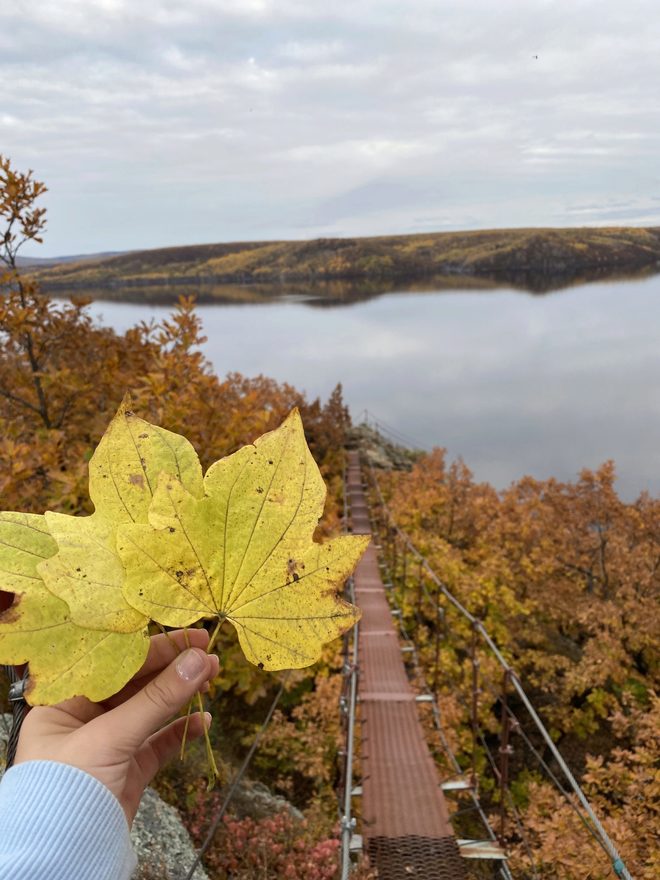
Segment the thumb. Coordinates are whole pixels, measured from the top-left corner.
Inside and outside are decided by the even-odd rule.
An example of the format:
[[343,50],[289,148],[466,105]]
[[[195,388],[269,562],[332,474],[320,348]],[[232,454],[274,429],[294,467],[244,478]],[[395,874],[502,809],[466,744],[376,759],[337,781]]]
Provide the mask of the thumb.
[[190,648],[182,653],[157,676],[150,681],[135,695],[97,721],[104,724],[105,732],[114,745],[133,749],[142,745],[144,741],[164,725],[186,705],[205,682],[217,674],[219,663],[217,656],[196,648]]

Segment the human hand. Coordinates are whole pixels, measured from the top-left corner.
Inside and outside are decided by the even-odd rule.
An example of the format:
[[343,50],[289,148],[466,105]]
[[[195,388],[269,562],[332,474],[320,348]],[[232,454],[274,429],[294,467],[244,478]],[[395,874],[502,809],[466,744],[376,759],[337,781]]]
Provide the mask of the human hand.
[[[186,631],[190,648],[186,650],[186,632],[176,631],[152,637],[148,656],[142,668],[120,692],[103,703],[96,704],[80,696],[54,706],[32,708],[23,722],[14,764],[32,760],[48,760],[73,765],[100,780],[116,797],[124,810],[130,827],[136,814],[143,791],[161,767],[179,751],[185,725],[185,718],[169,721],[218,673],[219,663],[216,655],[204,653],[210,637],[203,628]],[[187,739],[201,737],[212,716],[196,713],[190,717]]]

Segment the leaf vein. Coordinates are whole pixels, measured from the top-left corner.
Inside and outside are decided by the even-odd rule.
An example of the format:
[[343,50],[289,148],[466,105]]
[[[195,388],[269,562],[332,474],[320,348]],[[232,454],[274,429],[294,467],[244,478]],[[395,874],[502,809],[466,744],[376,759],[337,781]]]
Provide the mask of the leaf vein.
[[[248,627],[243,624],[238,624],[246,631],[252,632],[256,636],[272,643],[290,653],[298,656],[306,661],[313,662],[314,657],[312,655],[306,654],[288,644],[279,641],[255,630]],[[250,642],[254,655],[258,657],[258,653],[254,651]]]
[[39,558],[44,559],[50,558],[51,553],[49,556],[44,556],[44,555],[28,549],[11,543],[6,541],[0,540],[0,545],[5,546],[11,549],[14,549],[19,551]]
[[164,567],[155,559],[141,546],[137,544],[130,535],[128,538],[137,550],[153,562],[155,566],[180,587],[190,594],[197,602],[203,605],[210,612],[211,616],[217,615],[217,610],[211,608],[204,603],[188,586],[177,579],[168,569]]
[[[284,458],[285,453],[293,435],[291,431],[287,436],[282,446],[277,464],[274,470],[267,490],[264,494],[260,509],[254,521],[251,532],[244,550],[242,560],[234,580],[234,585],[237,583],[257,527],[258,522],[267,500],[274,481],[281,464]],[[247,582],[238,592],[235,596],[230,594],[230,599],[235,602],[245,591],[249,586],[256,574],[256,572],[250,576]],[[283,536],[281,534],[274,545],[257,570],[258,572],[271,556]],[[285,531],[285,534],[295,517],[295,512]],[[304,491],[304,476],[303,478],[303,493]],[[307,463],[305,458],[305,469]],[[296,512],[299,508],[299,504]]]

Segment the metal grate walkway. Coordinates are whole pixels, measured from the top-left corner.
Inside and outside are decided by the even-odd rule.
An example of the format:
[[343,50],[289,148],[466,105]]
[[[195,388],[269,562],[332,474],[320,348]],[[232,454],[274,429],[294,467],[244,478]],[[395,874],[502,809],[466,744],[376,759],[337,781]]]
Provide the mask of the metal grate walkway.
[[[357,567],[354,577],[356,600],[363,612],[359,636],[360,675],[359,694],[363,741],[362,752],[363,835],[371,863],[378,871],[379,880],[414,877],[424,880],[461,880],[467,875],[450,825],[437,771],[423,734],[414,697],[402,660],[400,646],[378,567],[376,548],[372,544]],[[367,503],[364,493],[358,452],[350,451],[349,456],[347,487],[353,533],[371,532]]]

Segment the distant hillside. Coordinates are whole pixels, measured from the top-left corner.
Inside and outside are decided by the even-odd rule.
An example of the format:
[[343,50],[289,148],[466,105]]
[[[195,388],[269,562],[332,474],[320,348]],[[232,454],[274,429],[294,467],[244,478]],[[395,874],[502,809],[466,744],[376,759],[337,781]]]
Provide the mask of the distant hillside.
[[359,238],[318,239],[309,241],[233,243],[176,247],[130,252],[110,257],[94,258],[43,268],[31,268],[47,289],[97,288],[180,284],[247,283],[371,278],[376,279],[419,278],[436,275],[509,275],[513,273],[569,274],[588,269],[633,269],[660,264],[660,227],[650,228],[514,229]]
[[125,252],[113,251],[91,254],[68,255],[48,258],[29,256],[17,256],[17,263],[20,268],[25,268],[30,267],[36,269],[47,268],[65,263],[76,263],[86,261],[96,261],[109,258]]

